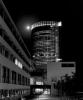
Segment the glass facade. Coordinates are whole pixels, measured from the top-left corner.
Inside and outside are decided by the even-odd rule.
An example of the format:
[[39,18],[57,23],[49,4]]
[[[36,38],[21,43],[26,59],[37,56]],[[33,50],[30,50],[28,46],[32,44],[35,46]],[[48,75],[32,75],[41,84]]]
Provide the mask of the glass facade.
[[37,26],[38,27],[34,26],[36,27],[32,29],[32,37],[33,45],[32,54],[33,58],[37,65],[46,64],[48,63],[46,62],[56,62],[56,58],[57,60],[59,56],[59,49],[58,45],[59,39],[59,34],[58,27],[57,27],[55,22],[48,21],[46,22],[42,22],[44,23],[40,22]]

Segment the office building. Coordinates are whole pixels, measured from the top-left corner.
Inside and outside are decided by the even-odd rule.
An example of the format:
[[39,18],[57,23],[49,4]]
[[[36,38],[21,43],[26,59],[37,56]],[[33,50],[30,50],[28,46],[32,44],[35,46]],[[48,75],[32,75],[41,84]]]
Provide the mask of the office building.
[[31,30],[32,43],[33,47],[32,45],[32,53],[33,59],[35,62],[37,67],[38,66],[42,66],[43,64],[43,68],[45,64],[46,66],[48,62],[57,62],[59,59],[59,26],[61,26],[61,22],[49,21],[40,21],[42,22],[38,22],[32,25],[31,28],[32,32]]
[[30,93],[30,71],[34,69],[34,68],[31,62],[30,55],[30,54],[25,45],[21,37],[19,32],[14,23],[3,2],[1,1],[3,0],[0,0],[0,99],[11,98],[11,100],[13,100],[13,97],[17,96],[18,97],[22,96],[23,95],[27,95],[25,94],[29,95]]

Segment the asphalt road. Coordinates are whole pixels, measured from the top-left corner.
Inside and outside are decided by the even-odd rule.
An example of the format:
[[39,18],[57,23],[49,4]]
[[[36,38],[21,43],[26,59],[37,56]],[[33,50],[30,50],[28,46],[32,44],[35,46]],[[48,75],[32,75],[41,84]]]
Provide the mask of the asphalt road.
[[71,99],[66,97],[54,97],[49,95],[43,94],[41,94],[41,95],[33,97],[34,98],[27,98],[22,100],[79,100],[77,99],[73,99],[75,98]]

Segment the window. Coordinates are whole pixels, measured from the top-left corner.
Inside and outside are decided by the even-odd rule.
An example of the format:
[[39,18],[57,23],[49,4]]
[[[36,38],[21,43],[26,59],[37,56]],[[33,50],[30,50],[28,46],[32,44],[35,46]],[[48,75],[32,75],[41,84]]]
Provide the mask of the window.
[[26,85],[26,77],[24,77],[24,85]]
[[10,71],[7,67],[7,83],[10,83]]
[[10,58],[11,59],[9,60],[14,61],[14,57],[11,53]]
[[24,76],[22,76],[22,85],[24,85]]
[[28,85],[30,85],[30,79],[28,79]]
[[2,81],[4,83],[10,83],[10,69],[5,67],[4,65],[3,68]]
[[0,65],[0,84],[1,82],[1,63]]
[[6,83],[6,67],[3,66],[3,73],[2,82],[5,83]]
[[27,84],[27,77],[26,79],[26,86]]
[[0,52],[2,55],[2,46],[0,42]]
[[18,67],[22,69],[22,65],[20,61],[17,59],[15,59],[15,63]]
[[5,57],[9,58],[7,57],[9,57],[9,53],[6,49],[5,52]]
[[3,55],[5,55],[5,50],[4,46],[0,43],[0,53]]
[[21,85],[21,76],[22,75],[18,74],[18,84]]
[[4,35],[2,31],[2,28],[0,28],[0,36],[3,37],[4,37]]
[[74,67],[74,63],[62,63],[62,67]]
[[23,65],[23,69],[27,74],[29,72],[27,68],[24,66]]
[[12,71],[12,84],[16,84],[16,72]]
[[10,53],[10,52],[5,46],[0,43],[0,53],[11,60],[13,62],[15,62],[15,58],[14,55]]

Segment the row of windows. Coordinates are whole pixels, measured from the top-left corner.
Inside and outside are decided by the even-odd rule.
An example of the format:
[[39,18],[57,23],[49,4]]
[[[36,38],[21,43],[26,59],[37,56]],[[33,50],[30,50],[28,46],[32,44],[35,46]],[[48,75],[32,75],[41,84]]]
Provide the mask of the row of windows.
[[0,82],[5,83],[13,84],[24,85],[30,85],[30,80],[26,77],[14,71],[12,71],[8,68],[4,66],[2,68],[2,76],[1,74],[2,78],[2,81]]
[[24,50],[29,58],[30,58],[30,54],[28,53],[24,44],[22,40],[20,35],[19,35],[17,30],[13,23],[13,21],[12,23],[8,15],[2,5],[0,5],[0,14],[8,26],[12,32],[12,33],[15,37],[19,43],[22,47],[23,49],[24,47],[23,51]]
[[15,57],[6,49],[8,48],[5,48],[0,42],[0,53],[5,56],[5,57],[10,59],[10,60],[14,62]]
[[11,53],[5,46],[0,43],[0,53],[5,56],[5,57],[9,59],[13,62],[15,63],[15,59],[16,57],[12,54]]
[[[0,43],[0,54],[4,55],[4,56],[10,60],[15,64],[16,57],[12,54],[11,53],[5,46]],[[21,67],[24,68],[22,69],[28,73],[29,72],[27,68],[25,66]],[[19,65],[18,67],[20,67]],[[19,61],[19,60],[18,59],[18,61]]]
[[20,53],[22,52],[19,52],[19,51],[15,45],[14,44],[12,40],[11,42],[11,40],[7,35],[6,31],[4,29],[3,30],[1,26],[0,29],[0,35],[3,39],[4,38],[5,41],[14,49],[16,53],[18,53],[20,57],[24,60],[29,67],[30,67],[30,64],[26,61],[25,57]]

